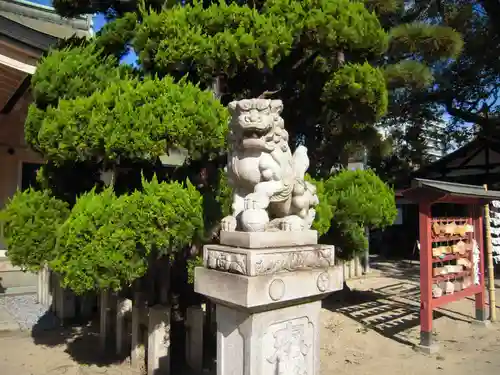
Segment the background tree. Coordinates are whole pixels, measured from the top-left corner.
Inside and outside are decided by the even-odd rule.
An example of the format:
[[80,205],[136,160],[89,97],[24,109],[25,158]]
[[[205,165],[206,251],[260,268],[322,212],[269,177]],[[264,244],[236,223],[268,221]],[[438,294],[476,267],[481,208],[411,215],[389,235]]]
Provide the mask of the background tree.
[[[69,204],[71,211],[56,233],[56,254],[47,260],[63,277],[63,282],[80,293],[102,289],[125,289],[138,279],[150,285],[165,272],[150,272],[159,259],[168,268],[172,261],[184,270],[186,257],[196,245],[213,235],[212,225],[226,208],[227,190],[217,171],[223,166],[228,115],[225,106],[229,101],[245,97],[270,96],[284,100],[284,120],[293,145],[304,144],[308,147],[311,161],[310,174],[317,180],[324,197],[315,226],[329,238],[337,238],[346,257],[365,246],[362,226],[386,226],[395,216],[393,193],[371,172],[343,172],[329,179],[333,165],[346,163],[350,154],[362,147],[374,148],[380,145],[380,137],[374,125],[386,114],[392,93],[399,89],[429,85],[433,81],[425,61],[440,61],[454,56],[460,51],[460,36],[450,28],[430,24],[412,23],[391,27],[391,17],[401,16],[401,8],[393,1],[372,1],[365,3],[345,0],[272,0],[248,3],[175,3],[67,0],[53,4],[65,16],[99,11],[114,19],[92,40],[71,40],[44,58],[32,80],[33,102],[24,128],[28,143],[49,161],[39,177],[40,183],[46,193]],[[186,149],[189,156],[183,166],[175,170],[162,168],[158,158],[176,147]],[[120,59],[131,49],[139,56],[136,68],[120,64]],[[112,173],[111,188],[105,188],[100,176],[105,171]],[[378,197],[367,200],[354,216],[348,215],[362,197]],[[329,235],[332,215],[339,231],[340,238]],[[179,273],[170,291],[179,293]],[[152,304],[158,293],[152,288]],[[203,220],[208,231],[202,234]]]
[[[438,8],[437,1],[367,0],[364,5],[377,14],[371,16],[360,3],[344,1],[316,1],[300,2],[300,9],[289,2],[250,2],[236,1],[231,4],[247,4],[263,13],[282,12],[288,42],[293,38],[288,49],[290,53],[279,57],[279,61],[273,61],[273,53],[285,51],[266,50],[266,61],[248,64],[239,48],[247,48],[228,39],[225,43],[232,43],[221,60],[206,61],[202,58],[207,49],[222,48],[208,45],[219,42],[220,25],[228,26],[225,34],[239,37],[219,15],[219,24],[210,22],[211,34],[217,38],[200,38],[200,32],[190,28],[196,20],[183,20],[190,33],[182,34],[179,27],[160,27],[173,17],[181,17],[175,12],[163,12],[157,17],[147,17],[145,21],[150,25],[136,30],[139,34],[133,43],[133,49],[139,54],[142,67],[149,72],[189,77],[193,82],[201,82],[204,87],[211,87],[215,81],[224,105],[233,98],[271,93],[285,101],[285,118],[293,140],[306,143],[312,154],[312,175],[328,175],[333,165],[346,164],[349,156],[361,147],[378,152],[386,152],[378,158],[386,156],[391,149],[381,144],[380,136],[372,124],[386,113],[388,101],[388,114],[395,117],[402,112],[408,112],[409,102],[408,92],[428,87],[433,81],[433,73],[429,66],[457,56],[461,48],[461,37],[451,28],[428,21],[428,16]],[[126,44],[133,33],[127,32],[132,24],[125,25],[123,14],[128,9],[140,9],[139,2],[128,1],[126,10],[120,1],[98,2],[65,0],[55,2],[56,7],[63,15],[73,15],[90,9],[119,17],[113,26],[109,25],[107,32],[114,30],[107,39]],[[174,3],[153,1],[146,1],[145,8],[160,11],[161,7],[171,7]],[[308,25],[301,25],[300,17],[308,8],[321,10],[304,18]],[[219,8],[217,1],[211,9],[209,1],[204,1],[205,15]],[[197,51],[176,48],[194,41]],[[270,45],[276,38],[267,35],[265,30],[259,30],[261,39],[268,38]],[[358,92],[358,85],[368,88],[371,92]],[[328,18],[343,15],[333,24]],[[361,66],[367,60],[371,64],[362,71]],[[364,25],[362,30],[352,30],[359,23]],[[151,27],[157,27],[157,31],[152,35]],[[362,98],[361,103],[356,103],[355,97]],[[230,13],[237,8],[226,7]],[[253,47],[269,48],[257,44]],[[380,68],[370,72],[370,67]],[[343,94],[349,100],[341,100]]]
[[[113,19],[92,41],[73,40],[61,49],[51,52],[40,66],[32,81],[33,101],[26,124],[26,137],[31,146],[50,161],[40,177],[44,186],[73,205],[76,196],[96,186],[102,188],[98,173],[108,170],[113,172],[113,186],[116,194],[127,194],[141,187],[141,170],[146,177],[157,171],[158,156],[173,148],[183,147],[190,153],[187,166],[172,174],[163,171],[163,177],[183,180],[197,175],[211,163],[216,166],[220,164],[220,151],[224,150],[227,112],[207,90],[215,90],[222,104],[243,97],[273,95],[284,100],[284,117],[293,143],[306,145],[310,152],[312,177],[328,177],[334,164],[346,164],[350,154],[361,147],[380,147],[380,136],[373,125],[386,114],[390,97],[396,90],[427,86],[433,78],[424,62],[452,57],[460,51],[460,36],[449,28],[421,23],[401,24],[405,13],[398,2],[366,2],[367,9],[362,2],[317,0],[306,1],[272,0],[248,5],[236,3],[187,3],[181,6],[162,2],[115,2],[57,1],[53,4],[65,16],[96,11],[104,12]],[[68,170],[85,170],[85,183],[61,189],[59,182]],[[139,64],[135,69],[119,63],[120,58],[131,48],[137,54]],[[205,206],[218,199],[205,195]],[[217,183],[217,179],[209,178],[204,184]],[[397,27],[392,27],[395,17],[401,21]]]
[[496,134],[500,118],[498,104],[500,64],[498,60],[498,53],[500,49],[500,30],[497,19],[500,9],[500,2],[492,0],[482,1],[442,1],[436,12],[436,21],[460,31],[463,36],[464,44],[463,52],[459,59],[443,66],[437,67],[436,84],[418,98],[423,102],[434,102],[442,104],[450,115],[461,124],[469,123],[478,125],[479,130]]
[[496,18],[500,10],[500,2],[496,0],[473,1],[451,0],[427,0],[414,2],[408,9],[413,9],[414,18],[423,22],[452,28],[461,33],[463,40],[463,51],[457,59],[436,61],[429,65],[434,79],[434,84],[415,90],[405,90],[402,102],[411,104],[410,108],[403,105],[404,114],[389,109],[389,116],[384,120],[393,121],[401,118],[407,121],[429,118],[420,114],[423,109],[430,108],[430,118],[446,115],[449,120],[447,131],[448,140],[460,145],[470,140],[477,134],[492,136],[498,135],[499,113],[498,101],[499,85],[499,65],[498,58],[500,34]]

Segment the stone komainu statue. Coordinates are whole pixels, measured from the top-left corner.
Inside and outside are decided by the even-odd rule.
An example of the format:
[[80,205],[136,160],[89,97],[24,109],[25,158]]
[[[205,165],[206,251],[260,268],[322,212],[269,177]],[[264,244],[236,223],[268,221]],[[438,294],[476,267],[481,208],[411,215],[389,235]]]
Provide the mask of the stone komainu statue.
[[231,102],[228,107],[232,115],[229,132],[229,149],[227,171],[229,185],[233,188],[232,215],[225,217],[222,222],[222,230],[227,231],[237,230],[250,232],[283,230],[284,231],[298,231],[310,229],[315,216],[314,206],[318,204],[315,186],[303,179],[310,164],[305,146],[298,146],[293,156],[288,143],[288,134],[284,126],[284,121],[280,115],[283,109],[282,100],[254,99],[247,99]]

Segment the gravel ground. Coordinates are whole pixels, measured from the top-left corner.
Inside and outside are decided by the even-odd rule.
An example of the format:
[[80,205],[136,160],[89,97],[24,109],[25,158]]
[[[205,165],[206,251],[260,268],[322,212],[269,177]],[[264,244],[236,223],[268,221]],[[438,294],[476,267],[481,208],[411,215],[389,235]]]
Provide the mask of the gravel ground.
[[31,330],[36,325],[36,329],[46,330],[55,329],[58,325],[57,318],[43,306],[36,301],[36,295],[24,295],[22,296],[7,296],[0,298],[0,307],[6,310],[20,326],[22,330]]

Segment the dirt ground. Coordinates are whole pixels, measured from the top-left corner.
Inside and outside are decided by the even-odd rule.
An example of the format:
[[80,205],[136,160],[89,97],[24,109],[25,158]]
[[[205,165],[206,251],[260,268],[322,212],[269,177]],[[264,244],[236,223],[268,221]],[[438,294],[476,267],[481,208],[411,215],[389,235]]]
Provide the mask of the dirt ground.
[[[384,375],[388,374],[421,375],[445,374],[454,375],[467,375],[474,373],[485,375],[500,375],[500,322],[487,328],[470,324],[473,308],[473,301],[469,299],[451,304],[435,313],[435,337],[439,344],[439,354],[429,356],[416,352],[413,347],[418,341],[419,330],[418,321],[418,286],[413,269],[406,269],[402,264],[379,265],[388,276],[368,278],[349,282],[349,286],[353,291],[348,294],[349,298],[330,298],[326,301],[322,312],[321,353],[321,375]],[[80,375],[115,374],[134,375],[140,373],[131,369],[127,362],[115,363],[97,352],[97,337],[90,333],[77,330],[60,330],[36,338],[28,333],[22,333],[0,337],[0,375],[7,375]],[[496,298],[500,302],[500,292]]]

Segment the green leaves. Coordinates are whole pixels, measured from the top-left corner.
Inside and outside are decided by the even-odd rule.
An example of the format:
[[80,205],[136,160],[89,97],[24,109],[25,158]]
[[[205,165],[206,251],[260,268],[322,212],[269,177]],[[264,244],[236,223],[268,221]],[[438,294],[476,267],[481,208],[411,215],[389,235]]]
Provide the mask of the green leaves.
[[139,54],[141,63],[149,71],[168,73],[174,71],[189,71],[194,68],[203,81],[209,80],[214,75],[224,73],[231,77],[251,66],[260,69],[272,69],[292,52],[298,43],[306,44],[310,48],[320,50],[330,55],[336,50],[344,50],[358,53],[363,56],[378,55],[384,52],[387,47],[387,36],[381,27],[376,16],[365,9],[362,3],[348,1],[316,0],[305,1],[271,0],[266,2],[262,12],[234,3],[227,4],[223,2],[205,7],[200,3],[190,6],[177,6],[159,13],[153,12],[146,16],[137,30],[134,47]]
[[329,200],[333,208],[335,220],[341,222],[353,221],[358,223],[364,227],[375,228],[383,228],[393,223],[397,213],[395,205],[395,200],[394,191],[388,186],[371,170],[344,170],[325,181],[325,190],[329,196]]
[[59,225],[65,220],[69,213],[68,205],[64,202],[50,196],[47,191],[37,191],[30,189],[22,192],[17,191],[0,214],[0,221],[8,250],[8,256],[13,265],[35,272],[39,270],[46,262],[51,261],[56,255],[55,246]]
[[[119,289],[145,274],[152,256],[169,254],[204,236],[204,219],[211,234],[219,212],[229,213],[231,191],[222,177],[212,196],[213,211],[193,186],[144,181],[139,191],[133,191],[133,168],[152,170],[157,157],[172,148],[186,148],[190,159],[203,160],[220,154],[226,147],[228,112],[207,88],[218,78],[223,101],[273,91],[285,104],[284,117],[292,140],[304,136],[309,150],[315,150],[313,164],[317,167],[328,156],[332,165],[352,145],[367,145],[374,132],[368,127],[385,114],[387,107],[387,86],[409,84],[418,66],[409,62],[378,68],[376,64],[386,65],[388,37],[375,13],[365,8],[366,3],[379,14],[395,11],[400,1],[298,0],[268,0],[252,7],[235,2],[193,2],[189,5],[174,5],[175,1],[146,0],[139,12],[136,1],[95,3],[85,0],[59,0],[54,3],[64,15],[97,9],[117,18],[86,44],[51,52],[40,65],[33,79],[34,104],[29,112],[24,131],[29,144],[51,162],[43,174],[44,187],[71,202],[80,195],[68,218],[58,231],[58,241],[51,265],[62,277],[64,284],[79,293],[99,289]],[[322,235],[338,234],[337,243],[347,252],[364,248],[364,226],[383,226],[390,214],[390,204],[379,200],[391,194],[368,173],[352,181],[342,173],[318,184],[318,194],[325,197],[317,208],[318,218],[314,225]],[[115,190],[88,191],[91,185],[98,185],[98,172],[103,169],[113,169],[116,165],[129,168],[130,173],[118,175]],[[392,46],[396,51],[410,33],[432,53],[433,43],[425,32],[395,30],[391,35]],[[133,46],[141,65],[137,70],[121,65],[118,60],[129,46]],[[76,186],[62,182],[74,166],[85,172],[73,174]],[[455,34],[442,31],[443,40]],[[428,82],[422,67],[421,82]],[[330,170],[326,162],[322,170]]]
[[208,82],[212,76],[223,72],[229,76],[235,76],[239,67],[252,66],[272,68],[281,60],[282,56],[288,54],[292,44],[294,30],[286,27],[273,17],[269,17],[245,6],[240,6],[235,3],[227,4],[223,2],[203,8],[203,4],[199,2],[193,5],[175,6],[160,13],[153,12],[144,16],[143,23],[138,27],[133,47],[139,54],[140,61],[146,70],[156,72],[167,73],[178,70],[183,71],[195,70],[202,80]]
[[388,102],[388,97],[386,85],[382,72],[378,69],[373,67],[366,62],[362,65],[354,64],[347,64],[334,73],[330,80],[324,85],[322,100],[341,116],[347,117],[355,124],[373,123],[386,113]]
[[361,2],[345,0],[336,1],[328,0],[310,0],[304,2],[305,13],[304,28],[302,32],[305,39],[309,39],[321,49],[326,49],[332,52],[336,50],[347,51],[358,54],[362,57],[367,57],[371,55],[381,55],[387,48],[387,35],[382,28],[376,15],[369,12]]
[[148,264],[148,259],[178,251],[203,235],[202,197],[188,181],[185,186],[178,183],[159,183],[155,177],[151,182],[143,181],[143,192],[136,191],[128,195],[116,196],[110,188],[97,195],[94,190],[81,196],[78,200],[65,223],[60,227],[56,250],[57,255],[49,265],[62,276],[62,284],[79,294],[102,289],[119,290],[145,274]]
[[426,61],[431,62],[443,59],[456,58],[462,50],[463,46],[463,41],[459,33],[450,27],[420,23],[412,23],[410,24],[403,24],[393,28],[390,33],[390,50],[394,53],[403,56],[409,53],[418,55]]
[[57,106],[51,106],[43,113],[33,107],[30,111],[27,122],[27,139],[41,152],[56,163],[67,161],[84,161],[98,158],[112,163],[119,159],[144,160],[153,160],[164,153],[167,148],[180,147],[187,149],[191,158],[195,159],[206,153],[212,153],[224,147],[229,112],[207,91],[203,91],[189,83],[175,83],[171,76],[161,80],[148,78],[143,79],[129,78],[109,83],[106,89],[94,91],[90,96],[79,96],[73,99],[61,99]]
[[372,228],[383,228],[393,223],[397,214],[394,191],[388,186],[371,170],[344,170],[324,181],[315,181],[318,191],[318,195],[320,202],[313,227],[322,235],[326,234],[326,238],[341,249],[341,257],[350,258],[366,249],[367,243],[365,236],[365,227]]
[[203,201],[201,195],[188,180],[186,184],[157,182],[156,176],[151,182],[143,180],[142,190],[117,197],[110,188],[98,194],[94,190],[80,196],[70,212],[66,203],[53,197],[46,191],[29,190],[16,193],[0,216],[8,248],[8,255],[13,264],[34,272],[46,263],[62,277],[62,285],[80,294],[101,289],[119,290],[145,274],[149,258],[167,255],[182,249],[203,236]]
[[388,88],[394,88],[407,87],[421,89],[426,88],[433,83],[434,78],[429,67],[415,60],[405,60],[398,63],[384,67],[383,72]]
[[81,96],[85,97],[105,88],[112,82],[116,82],[126,77],[127,68],[123,67],[118,68],[118,61],[114,56],[106,57],[102,55],[102,51],[93,44],[82,47],[67,48],[60,50],[53,50],[41,62],[32,78],[31,83],[33,98],[37,108],[44,110],[49,106],[57,107],[60,100],[70,100]]

